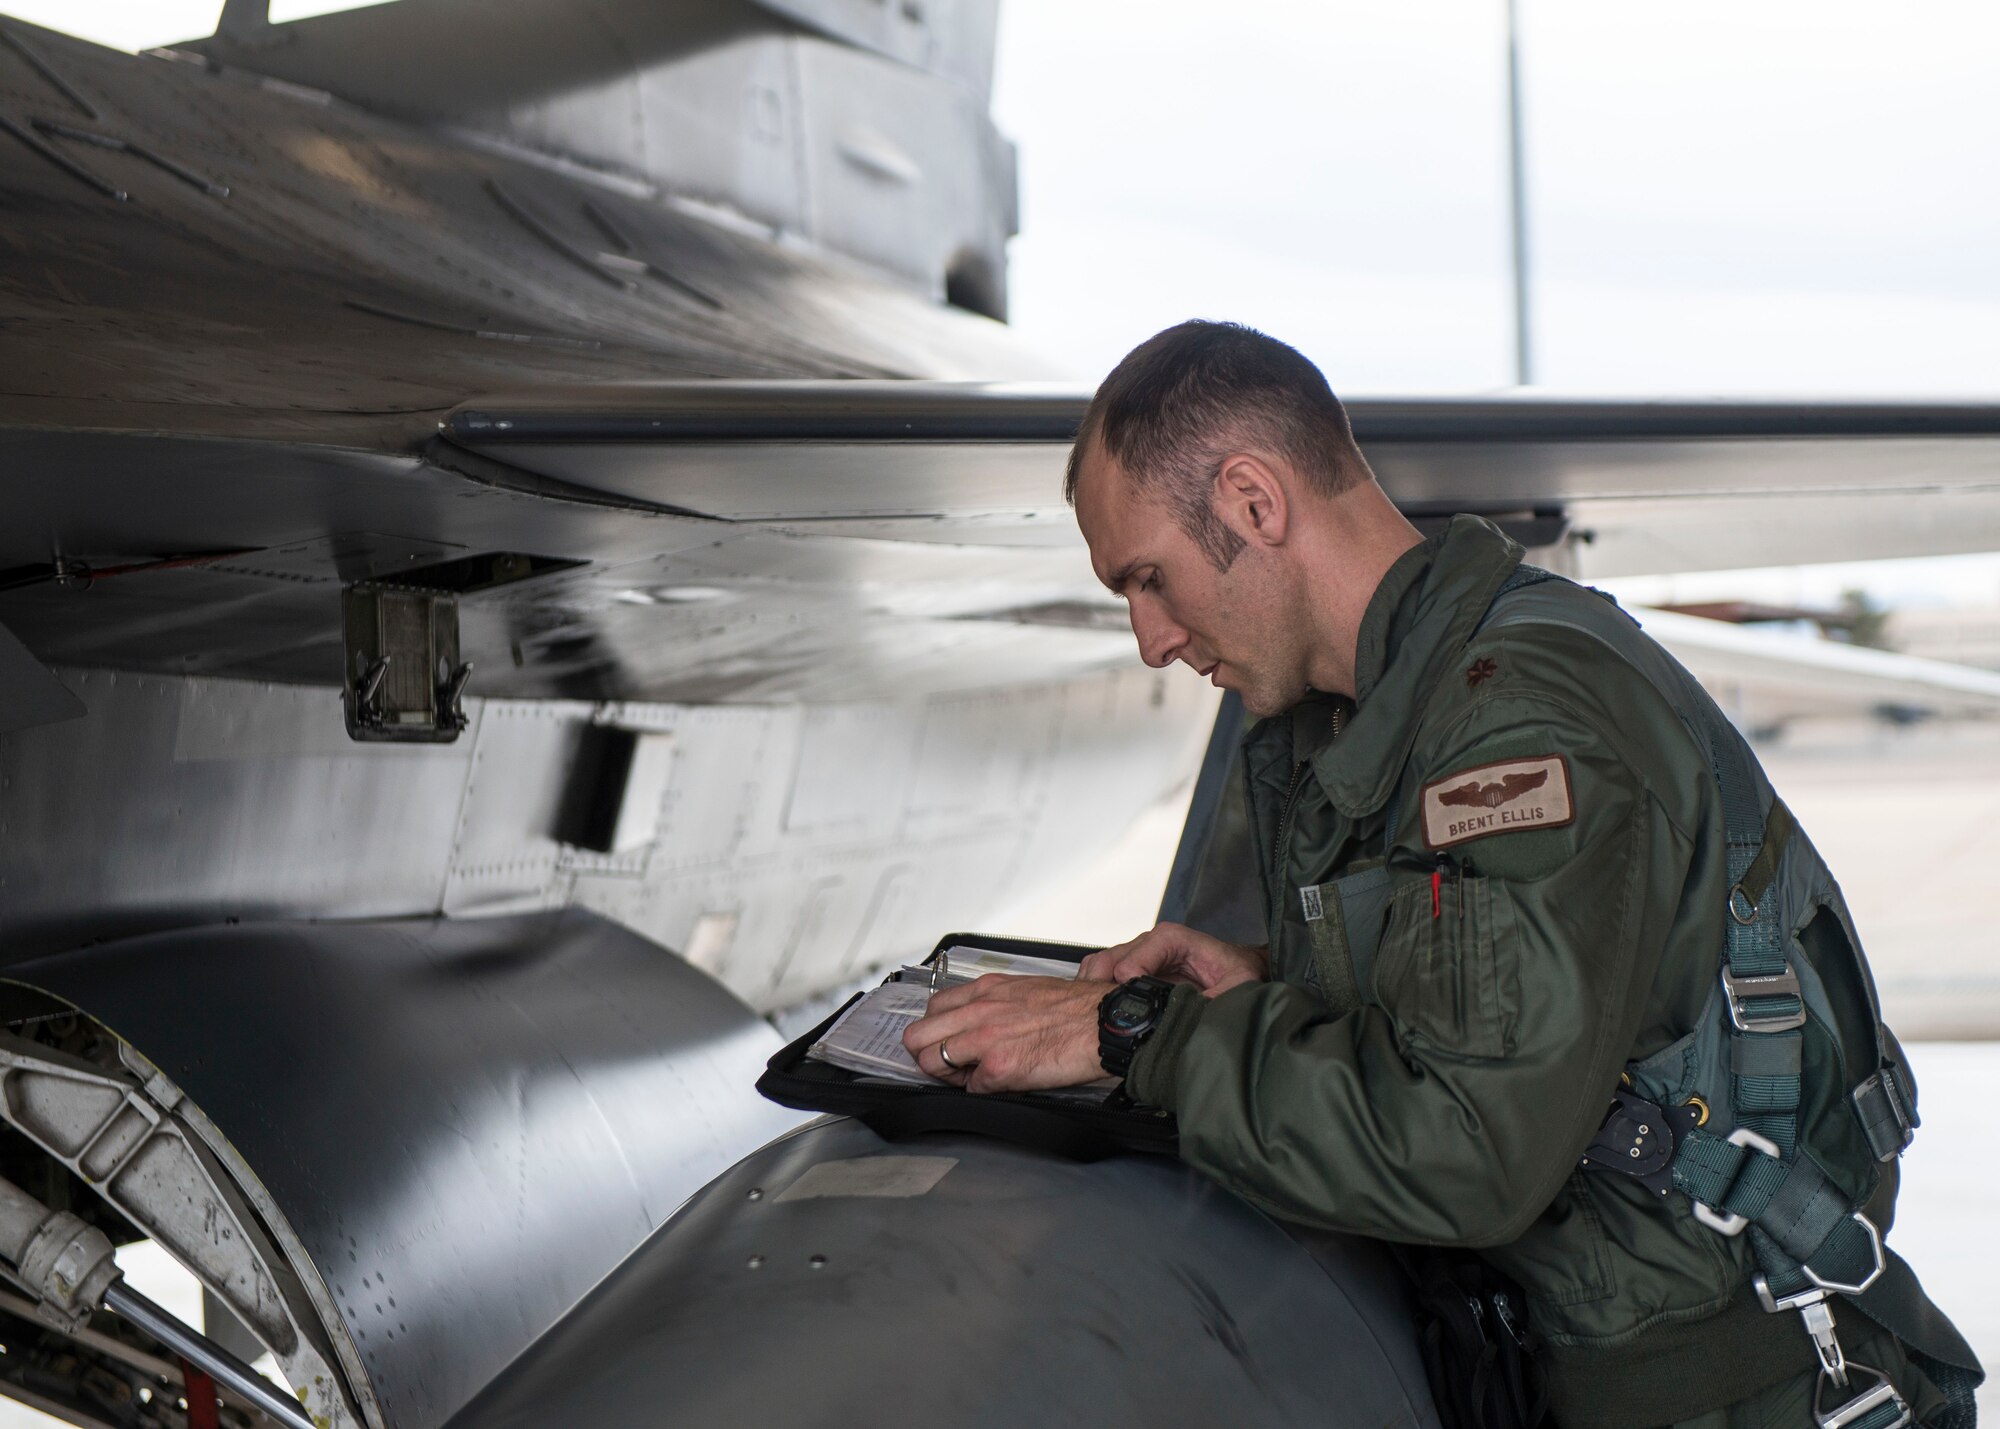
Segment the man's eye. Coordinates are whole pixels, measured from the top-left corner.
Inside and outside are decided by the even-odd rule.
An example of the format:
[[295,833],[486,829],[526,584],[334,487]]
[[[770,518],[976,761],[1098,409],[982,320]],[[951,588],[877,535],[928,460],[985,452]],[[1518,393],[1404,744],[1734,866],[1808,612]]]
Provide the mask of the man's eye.
[[1142,589],[1156,592],[1160,587],[1160,576],[1156,571],[1149,574],[1143,583]]

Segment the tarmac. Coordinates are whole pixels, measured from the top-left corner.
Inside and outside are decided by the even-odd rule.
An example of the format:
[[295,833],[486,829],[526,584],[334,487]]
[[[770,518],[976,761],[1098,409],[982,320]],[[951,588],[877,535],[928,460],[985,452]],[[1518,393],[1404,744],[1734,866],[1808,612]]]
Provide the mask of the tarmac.
[[1839,879],[1876,976],[1886,1018],[1903,1041],[2000,1039],[2000,876],[2000,726],[1955,724],[1931,727],[1803,727],[1760,751],[1771,779]]

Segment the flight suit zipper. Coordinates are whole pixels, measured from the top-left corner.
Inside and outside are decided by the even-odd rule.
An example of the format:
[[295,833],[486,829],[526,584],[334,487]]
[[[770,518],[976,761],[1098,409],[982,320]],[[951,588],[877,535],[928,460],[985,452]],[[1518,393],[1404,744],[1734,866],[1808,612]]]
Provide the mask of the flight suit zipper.
[[[1305,772],[1309,765],[1310,760],[1298,762],[1294,765],[1281,811],[1281,815],[1274,840],[1271,864],[1274,875],[1281,880],[1284,872],[1283,857],[1292,817]],[[1331,739],[1338,739],[1344,727],[1344,710],[1336,705],[1331,715]]]
[[1301,761],[1294,765],[1284,802],[1281,808],[1281,816],[1274,839],[1271,865],[1274,875],[1283,876],[1283,853],[1292,814],[1304,773],[1310,761]]

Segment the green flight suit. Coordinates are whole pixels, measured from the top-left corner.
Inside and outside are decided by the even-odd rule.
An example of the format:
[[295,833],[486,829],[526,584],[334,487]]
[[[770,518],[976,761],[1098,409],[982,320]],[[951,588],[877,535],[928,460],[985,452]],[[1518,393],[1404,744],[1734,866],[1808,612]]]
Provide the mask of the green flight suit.
[[[1463,516],[1396,562],[1372,598],[1358,638],[1355,701],[1316,695],[1250,731],[1242,750],[1250,821],[1263,867],[1272,979],[1208,1000],[1183,987],[1130,1069],[1133,1095],[1177,1113],[1183,1158],[1279,1218],[1393,1241],[1473,1247],[1524,1287],[1561,1425],[1645,1429],[1780,1391],[1817,1362],[1797,1314],[1765,1314],[1750,1292],[1751,1249],[1694,1221],[1686,1196],[1659,1199],[1629,1178],[1576,1171],[1627,1063],[1662,1049],[1695,1025],[1717,980],[1728,881],[1720,796],[1708,762],[1662,695],[1639,673],[1584,634],[1556,624],[1479,625],[1523,552],[1488,523]],[[1338,912],[1320,886],[1379,865],[1387,882],[1387,913],[1371,964],[1357,975]],[[1922,1416],[1943,1401],[1913,1369],[1898,1386]],[[1872,1209],[1886,1230],[1894,1193],[1893,1163]]]
[[[1670,1429],[1804,1429],[1814,1423],[1813,1409],[1819,1378],[1817,1364],[1745,1400],[1680,1421]],[[1929,1421],[1940,1406],[1936,1391],[1910,1363],[1894,1336],[1851,1312],[1842,1317],[1840,1328],[1844,1349],[1851,1360],[1880,1370],[1904,1391],[1920,1424]],[[1850,1390],[1857,1392],[1873,1384],[1867,1375],[1856,1372],[1851,1377]],[[1827,1409],[1842,1402],[1839,1390],[1828,1391]]]

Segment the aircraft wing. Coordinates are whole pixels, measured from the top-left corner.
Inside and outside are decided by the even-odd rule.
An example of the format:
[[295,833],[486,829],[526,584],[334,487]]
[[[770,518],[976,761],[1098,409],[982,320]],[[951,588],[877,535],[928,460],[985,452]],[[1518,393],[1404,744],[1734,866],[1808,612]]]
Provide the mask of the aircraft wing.
[[[1352,399],[1356,433],[1391,496],[1420,523],[1465,510],[1493,517],[1533,550],[1563,549],[1569,570],[1591,577],[2000,549],[2000,403],[1568,398],[1538,395]],[[607,385],[586,393],[541,390],[482,397],[457,407],[443,422],[444,442],[581,494],[733,522],[808,523],[817,534],[974,544],[1072,545],[1076,537],[1060,501],[1060,468],[1088,394],[1009,384],[850,382]]]
[[1992,715],[2000,712],[2000,673],[1783,632],[1758,630],[1698,616],[1634,607],[1630,613],[1710,689],[1739,724],[1754,728],[1775,726],[1797,717],[1874,714]]
[[[871,697],[992,688],[1123,665],[1136,658],[1120,618],[1107,612],[1059,486],[1085,393],[979,382],[824,380],[566,384],[482,396],[439,411],[378,417],[379,437],[358,445],[351,411],[319,429],[309,411],[247,437],[232,410],[186,404],[171,431],[0,426],[9,466],[43,474],[14,492],[0,540],[0,620],[46,663],[181,671],[327,685],[340,682],[339,586],[462,558],[516,554],[527,578],[464,597],[466,650],[481,694],[718,702]],[[1583,577],[2000,549],[2000,404],[1706,403],[1450,397],[1353,403],[1357,432],[1389,491],[1422,527],[1464,510],[1490,516],[1554,568]],[[194,553],[213,560],[98,582],[84,602],[56,581],[52,553],[117,571]]]

